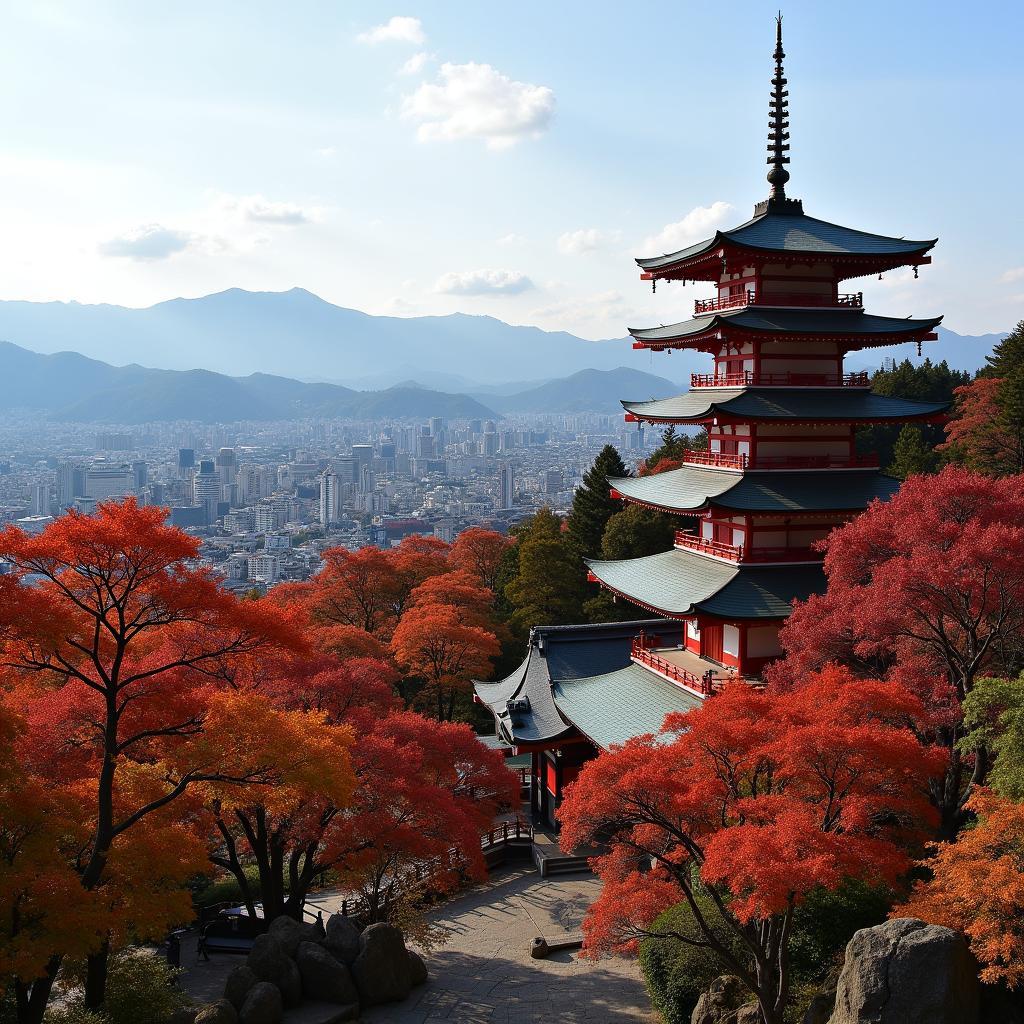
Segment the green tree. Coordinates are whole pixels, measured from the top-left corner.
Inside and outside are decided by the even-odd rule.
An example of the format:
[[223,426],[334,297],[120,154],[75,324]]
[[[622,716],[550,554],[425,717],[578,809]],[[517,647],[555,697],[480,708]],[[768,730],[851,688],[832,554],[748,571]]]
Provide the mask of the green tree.
[[984,677],[977,680],[973,689],[963,701],[964,725],[969,731],[959,746],[966,753],[987,753],[992,762],[986,782],[998,795],[1016,801],[1024,800],[1024,674],[1015,679]]
[[708,449],[708,435],[702,431],[694,435],[677,434],[674,425],[670,425],[662,432],[661,445],[651,453],[645,461],[646,471],[656,471],[660,463],[679,464],[683,458],[686,450],[700,451]]
[[611,445],[606,445],[599,454],[591,467],[584,476],[582,484],[575,492],[567,523],[568,534],[580,557],[595,557],[599,555],[605,528],[609,520],[620,508],[619,503],[610,496],[609,478],[630,476],[617,449]]
[[[952,370],[945,361],[936,364],[927,359],[917,365],[906,359],[890,369],[877,371],[872,378],[872,391],[877,394],[925,402],[953,402],[955,389],[970,383],[970,373]],[[890,425],[880,424],[858,429],[856,435],[858,452],[878,454],[881,466],[891,466],[895,457],[895,447],[903,428],[898,424]],[[934,449],[945,440],[943,428],[940,424],[924,424],[919,426],[923,444],[930,449]]]
[[935,448],[926,443],[922,428],[916,425],[906,424],[900,431],[893,450],[893,460],[887,471],[889,475],[902,479],[914,474],[933,474],[939,467],[940,457]]
[[[659,553],[672,547],[677,522],[671,516],[629,503],[609,519],[602,539],[600,557],[607,560],[628,559]],[[596,584],[588,584],[587,589],[592,594],[584,602],[584,611],[587,621],[594,622],[628,621],[637,617],[638,608],[627,601],[616,601],[608,591]]]
[[543,508],[527,521],[519,532],[516,547],[517,561],[513,575],[505,585],[504,594],[511,607],[510,623],[514,629],[523,632],[536,625],[570,623],[582,621],[583,569],[573,543],[568,540],[560,519],[548,508]]

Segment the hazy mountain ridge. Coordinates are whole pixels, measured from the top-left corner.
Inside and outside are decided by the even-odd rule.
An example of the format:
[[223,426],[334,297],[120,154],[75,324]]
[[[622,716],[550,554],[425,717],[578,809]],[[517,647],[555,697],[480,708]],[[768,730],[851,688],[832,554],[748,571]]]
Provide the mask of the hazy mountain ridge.
[[[621,412],[621,399],[640,400],[671,397],[685,388],[662,377],[625,367],[618,367],[608,371],[584,369],[565,378],[549,381],[539,386],[510,395],[491,394],[486,396],[487,402],[501,413],[586,412]],[[477,395],[482,401],[484,396]]]
[[[671,372],[676,380],[686,382],[691,372],[708,372],[711,362],[705,354],[678,350],[671,359],[632,349],[628,338],[592,342],[565,332],[547,332],[535,327],[510,325],[491,317],[462,314],[404,318],[373,315],[334,305],[300,288],[284,292],[249,292],[238,288],[193,299],[178,298],[143,309],[55,302],[0,301],[0,338],[42,354],[71,351],[118,366],[140,362],[170,370],[189,370],[196,366],[237,378],[254,372],[376,391],[409,381],[447,393],[510,395],[587,368],[610,371],[623,366],[636,370]],[[980,367],[999,335],[963,336],[939,327],[939,341],[924,345],[924,354],[936,361],[947,360],[952,368],[972,371]],[[887,356],[899,360],[914,355],[913,345],[851,353],[846,362],[849,370],[878,368]]]
[[232,377],[203,369],[181,370],[150,369],[136,365],[117,367],[70,352],[38,354],[7,342],[0,342],[0,376],[11,385],[0,396],[0,410],[29,409],[46,412],[51,418],[72,422],[138,423],[152,421],[195,420],[205,422],[244,420],[280,420],[310,417],[385,418],[419,419],[429,416],[494,418],[497,413],[471,397],[409,387],[362,393],[339,385],[308,383],[267,374]]

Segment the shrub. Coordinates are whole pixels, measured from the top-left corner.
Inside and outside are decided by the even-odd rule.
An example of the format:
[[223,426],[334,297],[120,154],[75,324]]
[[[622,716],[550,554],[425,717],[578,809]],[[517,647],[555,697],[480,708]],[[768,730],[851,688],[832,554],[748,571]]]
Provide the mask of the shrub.
[[[892,898],[887,890],[871,887],[859,882],[847,881],[833,893],[822,890],[811,892],[795,913],[790,951],[792,1018],[801,1021],[803,1011],[856,930],[880,924],[886,919]],[[640,942],[639,962],[653,1003],[667,1024],[690,1024],[692,1012],[701,993],[714,978],[730,972],[712,951],[676,940],[646,939]],[[700,933],[685,902],[665,912],[656,919],[651,930],[672,931],[699,939]],[[719,919],[714,905],[708,898],[699,901],[702,914],[711,921]],[[732,938],[729,945],[737,955],[743,955],[739,939]],[[724,937],[731,934],[724,928],[718,933]]]
[[44,1017],[44,1024],[109,1024],[109,1019],[103,1014],[94,1011],[90,1011],[79,1005],[66,1005],[46,1010]]
[[[692,946],[676,939],[645,939],[640,942],[639,962],[652,1002],[667,1024],[690,1024],[691,1016],[701,993],[713,979],[727,972],[714,952],[706,948]],[[688,905],[684,903],[665,911],[653,923],[652,930],[671,931],[698,939],[702,939]],[[710,922],[720,919],[713,902],[707,897],[697,898],[702,913]],[[730,940],[724,927],[719,933],[735,951],[739,952],[739,940]]]
[[188,1000],[175,983],[181,972],[172,966],[161,956],[149,950],[133,949],[119,953],[110,960],[104,1009],[110,1024],[167,1024],[174,1012],[187,1004]]
[[[242,904],[242,893],[237,879],[229,875],[218,879],[209,883],[194,896],[194,905],[198,908],[204,908],[223,903]],[[260,892],[260,882],[258,868],[255,864],[243,868],[251,891],[258,900]]]

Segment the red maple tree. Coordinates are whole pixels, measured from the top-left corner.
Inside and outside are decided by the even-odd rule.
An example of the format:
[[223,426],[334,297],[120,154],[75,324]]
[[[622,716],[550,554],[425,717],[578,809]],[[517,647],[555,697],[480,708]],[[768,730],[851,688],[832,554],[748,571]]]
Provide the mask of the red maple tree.
[[[631,950],[639,937],[673,938],[714,951],[725,970],[738,976],[757,999],[765,1024],[781,1024],[789,992],[788,949],[794,910],[811,889],[837,887],[846,878],[892,883],[909,865],[904,843],[932,813],[924,793],[925,778],[941,769],[942,753],[924,748],[903,722],[923,712],[918,699],[895,684],[856,679],[849,671],[830,666],[789,692],[760,692],[740,682],[693,711],[667,717],[662,736],[640,736],[588,763],[568,790],[559,812],[564,850],[605,843],[609,850],[592,862],[606,884],[583,925],[590,953]],[[701,938],[654,930],[655,917],[681,901],[689,906]],[[722,923],[716,925],[701,912],[698,889],[714,902]],[[729,932],[750,955],[736,956]]]
[[984,781],[990,761],[983,745],[967,756],[956,747],[963,733],[961,703],[982,673],[1016,677],[1024,658],[1024,477],[993,479],[959,467],[948,467],[938,475],[909,478],[890,502],[879,502],[828,538],[825,565],[827,592],[796,606],[780,635],[786,657],[772,666],[765,676],[784,685],[829,662],[842,662],[864,676],[901,681],[921,697],[927,713],[918,723],[921,733],[951,751],[946,774],[931,782],[932,798],[941,815],[940,834],[951,838],[966,821],[965,806],[973,786]]
[[471,527],[458,535],[451,548],[451,562],[454,567],[465,570],[473,575],[486,588],[495,593],[503,559],[507,550],[514,543],[512,539],[498,532],[478,527]]
[[[151,842],[154,830],[176,829],[176,803],[200,783],[245,784],[273,779],[275,766],[233,743],[228,687],[239,663],[295,643],[278,617],[255,602],[240,602],[219,587],[210,571],[196,567],[199,542],[164,524],[165,510],[142,507],[132,501],[100,504],[94,517],[69,513],[32,537],[13,527],[0,534],[0,554],[13,570],[0,578],[0,639],[10,707],[24,717],[29,768],[38,778],[55,779],[75,798],[84,836],[72,862],[79,883],[107,912],[118,908],[142,936],[166,926],[169,907],[162,898],[147,909],[137,869],[141,852],[164,851],[154,868],[175,876],[193,867],[195,844]],[[90,1007],[102,1003],[108,948],[118,938],[109,916],[100,914],[92,929],[86,997]],[[25,980],[23,1021],[42,1018],[63,949],[55,948],[42,976]]]

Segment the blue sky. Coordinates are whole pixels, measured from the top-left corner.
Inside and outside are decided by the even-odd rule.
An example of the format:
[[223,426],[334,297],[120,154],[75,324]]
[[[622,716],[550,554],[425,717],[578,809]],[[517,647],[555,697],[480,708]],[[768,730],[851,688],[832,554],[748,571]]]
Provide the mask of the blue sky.
[[[765,140],[775,5],[748,0],[736,4],[567,2],[370,4],[353,2],[71,3],[5,2],[0,59],[0,297],[141,305],[233,287],[273,290],[302,286],[338,304],[398,315],[469,312],[597,337],[621,337],[625,327],[684,319],[698,290],[667,288],[655,297],[640,283],[631,257],[674,249],[744,220],[766,192]],[[1021,198],[1024,4],[891,2],[855,4],[791,2],[784,9],[793,142],[790,190],[814,216],[881,233],[940,239],[932,265],[914,282],[904,273],[858,282],[874,311],[900,315],[946,313],[946,325],[965,334],[1007,329],[1024,315],[1024,219]]]

